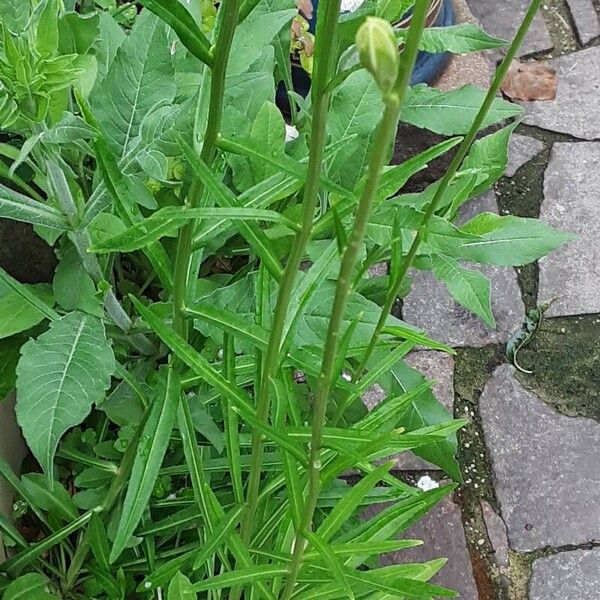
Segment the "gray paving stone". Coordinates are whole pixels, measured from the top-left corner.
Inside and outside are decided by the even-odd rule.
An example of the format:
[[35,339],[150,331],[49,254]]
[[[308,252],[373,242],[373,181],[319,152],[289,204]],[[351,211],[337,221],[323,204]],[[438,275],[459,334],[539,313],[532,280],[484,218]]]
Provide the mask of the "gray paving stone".
[[507,567],[509,563],[508,556],[508,549],[509,549],[506,525],[500,516],[487,501],[481,500],[482,513],[488,537],[495,553],[494,557],[497,565],[503,567]]
[[600,138],[600,104],[597,99],[600,92],[600,47],[592,47],[548,61],[548,64],[556,69],[557,77],[557,86],[556,99],[551,101],[520,102],[526,109],[525,123],[558,132],[570,134],[583,139],[593,139]]
[[579,39],[582,44],[586,44],[594,38],[600,35],[600,24],[598,19],[598,15],[591,0],[566,0],[574,21]]
[[585,142],[576,144],[570,143],[558,143],[554,145],[544,181],[544,200],[541,207],[540,218],[554,227],[576,233],[579,237],[540,260],[540,273],[539,298],[543,300],[557,297],[547,314],[553,316],[592,313],[600,313],[600,143]]
[[[529,4],[529,0],[501,0],[497,2],[491,2],[487,0],[468,0],[469,7],[475,16],[482,24],[485,30],[492,35],[508,40],[513,38],[525,14]],[[547,28],[541,15],[537,13],[522,45],[520,54],[524,55],[539,51],[550,49],[553,45]]]
[[[453,409],[454,392],[453,385],[453,375],[454,363],[452,357],[442,352],[432,351],[418,351],[410,353],[406,360],[408,364],[419,371],[426,377],[436,382],[433,389],[436,396],[452,415]],[[397,469],[404,470],[439,470],[439,467],[424,460],[409,452],[404,452],[396,457]],[[380,386],[375,386],[362,396],[363,402],[371,410],[387,396]]]
[[522,135],[514,134],[511,138],[509,143],[507,168],[505,174],[510,177],[514,176],[517,170],[544,149],[544,144],[537,139]]
[[495,488],[503,519],[507,527],[510,546],[515,551],[531,551],[549,546],[579,545],[600,540],[600,462],[597,457],[600,444],[600,424],[592,419],[566,417],[556,412],[538,397],[524,388],[515,377],[515,368],[503,364],[494,373],[485,388],[480,399],[480,412],[495,479]]
[[450,498],[445,498],[422,519],[405,532],[402,537],[406,538],[423,540],[424,544],[420,546],[384,556],[381,561],[383,565],[426,561],[444,557],[448,558],[448,562],[443,568],[431,581],[457,591],[461,600],[478,600],[478,594],[467,549],[460,509]]
[[537,559],[533,564],[530,600],[600,600],[600,548],[590,550],[575,550]]

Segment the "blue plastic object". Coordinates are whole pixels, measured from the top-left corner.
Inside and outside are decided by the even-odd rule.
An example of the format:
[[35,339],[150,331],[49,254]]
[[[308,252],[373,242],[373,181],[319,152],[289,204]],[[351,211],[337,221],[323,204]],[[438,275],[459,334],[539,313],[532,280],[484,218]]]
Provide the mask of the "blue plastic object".
[[[420,52],[417,57],[414,69],[411,78],[411,85],[416,85],[422,83],[431,83],[440,75],[447,65],[450,58],[450,53],[436,53]],[[292,64],[292,79],[295,91],[304,96],[308,94],[310,87],[310,79],[307,73],[299,66]],[[436,27],[449,26],[455,24],[455,17],[453,5],[453,0],[444,0],[437,18],[432,25]],[[281,83],[277,91],[277,102],[281,109],[286,111],[289,107],[287,95],[284,87]],[[309,21],[310,29],[313,33],[316,26],[316,19],[318,0],[313,0],[313,18]]]

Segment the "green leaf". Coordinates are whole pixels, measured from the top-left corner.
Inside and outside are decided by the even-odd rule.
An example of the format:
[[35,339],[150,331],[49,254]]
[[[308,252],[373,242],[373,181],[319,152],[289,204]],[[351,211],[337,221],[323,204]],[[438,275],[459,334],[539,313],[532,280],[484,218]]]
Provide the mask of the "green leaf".
[[[452,415],[448,411],[435,397],[429,388],[412,398],[410,403],[404,413],[398,415],[395,427],[404,427],[408,432],[439,423],[445,423],[452,419]],[[441,468],[457,481],[461,481],[462,477],[455,456],[457,449],[457,443],[455,434],[443,439],[415,449],[414,453]],[[400,361],[378,382],[390,397],[400,396],[425,383],[426,379],[416,370]]]
[[324,542],[328,542],[340,529],[348,519],[352,517],[364,498],[375,486],[382,478],[388,474],[393,464],[391,462],[380,466],[363,478],[354,486],[350,489],[342,499],[325,518],[317,530],[317,534],[322,538]]
[[271,210],[248,208],[190,208],[183,206],[168,206],[153,213],[150,217],[136,223],[123,232],[92,247],[91,251],[97,253],[122,252],[131,252],[142,248],[166,235],[174,234],[180,226],[191,220],[220,220],[225,219],[233,221],[267,221],[287,226],[293,229],[297,229],[296,225],[279,213]]
[[330,112],[327,124],[327,130],[333,142],[355,134],[356,140],[342,148],[327,166],[327,175],[335,182],[341,184],[346,188],[352,189],[364,173],[375,132],[375,127],[379,120],[383,109],[381,94],[372,76],[365,70],[360,70],[349,76],[335,91],[332,97]]
[[98,65],[98,72],[94,92],[99,89],[116,56],[118,49],[125,40],[126,36],[123,30],[112,16],[106,11],[99,12],[99,36],[94,45],[93,49]]
[[[45,319],[46,315],[30,304],[23,301],[23,297],[16,291],[10,289],[2,294],[0,289],[0,339],[7,338],[15,334],[28,330]],[[25,288],[42,302],[51,306],[54,303],[52,294],[48,286],[44,284],[24,284]]]
[[61,54],[86,54],[96,41],[100,32],[99,26],[100,20],[100,15],[96,13],[82,15],[76,12],[67,12],[59,18],[59,49]]
[[133,466],[116,535],[110,555],[110,562],[114,563],[126,547],[148,506],[149,500],[155,485],[161,465],[168,447],[177,412],[180,395],[180,377],[174,372],[172,367],[168,367],[163,379],[142,434]]
[[477,239],[470,239],[456,240],[454,247],[448,248],[450,255],[463,259],[485,264],[493,264],[503,266],[520,266],[534,261],[551,252],[576,237],[572,234],[556,230],[540,220],[513,216],[509,215],[501,216],[487,212],[481,213],[460,228],[465,233],[481,236]]
[[491,283],[489,278],[479,271],[465,269],[455,260],[440,254],[431,256],[434,276],[445,284],[449,292],[457,302],[481,318],[490,328],[495,328],[496,324],[491,307]]
[[6,26],[11,31],[16,34],[20,33],[25,30],[26,27],[29,20],[31,6],[29,1],[19,0],[3,0],[0,4],[0,22]]
[[142,4],[155,14],[172,28],[188,51],[202,62],[208,65],[212,65],[212,58],[210,54],[210,43],[197,25],[192,16],[180,3],[167,0],[142,0]]
[[468,155],[463,162],[461,169],[472,169],[474,173],[479,173],[481,181],[476,185],[470,193],[471,196],[477,196],[481,194],[491,187],[504,173],[506,169],[508,157],[508,146],[510,137],[518,122],[515,123],[482,138],[476,141],[472,146]]
[[67,222],[63,215],[57,210],[50,206],[34,200],[24,195],[14,191],[0,184],[0,217],[47,227],[61,231],[66,231],[69,227]]
[[5,590],[3,596],[3,600],[43,600],[49,596],[47,593],[48,580],[45,576],[38,573],[29,573],[14,580]]
[[121,159],[126,153],[131,142],[138,134],[143,117],[158,104],[172,101],[175,95],[175,85],[173,79],[173,67],[165,25],[155,16],[146,10],[136,21],[131,33],[120,47],[114,60],[101,86],[93,96],[92,108],[107,139],[108,144],[117,159]]
[[244,21],[237,26],[234,37],[227,70],[228,77],[233,77],[246,72],[254,62],[259,59],[265,47],[269,45],[273,39],[297,14],[297,9],[293,8],[275,11],[270,11],[268,7],[259,5]]
[[[425,85],[421,84],[411,88],[402,107],[401,120],[421,128],[425,128],[442,135],[454,135],[463,134],[467,132],[484,99],[485,91],[470,85],[448,92],[443,92]],[[482,125],[483,128],[503,120],[522,114],[523,108],[496,97]]]
[[15,336],[13,337],[0,340],[0,398],[5,398],[14,388],[16,380],[16,368],[20,354],[20,346],[26,340],[21,336]]
[[88,274],[78,253],[74,246],[68,245],[55,272],[52,285],[54,297],[57,303],[66,311],[79,310],[99,317],[103,317],[103,309],[101,301],[96,295],[96,286]]
[[230,534],[239,523],[245,509],[244,505],[239,505],[232,508],[217,524],[204,543],[203,547],[197,555],[194,561],[194,569],[198,569],[207,562],[229,536]]
[[167,595],[167,600],[197,600],[197,595],[189,579],[179,571],[170,582]]
[[99,509],[95,509],[84,514],[61,529],[50,535],[41,541],[32,545],[9,559],[2,565],[2,569],[7,572],[12,574],[16,574],[39,557],[87,524],[91,518]]
[[110,551],[109,542],[105,528],[100,517],[96,514],[94,514],[91,519],[87,530],[88,538],[91,550],[94,557],[98,563],[106,572],[110,573],[109,555]]
[[450,52],[460,54],[504,47],[508,44],[506,41],[489,35],[478,26],[472,23],[459,23],[461,24],[443,27],[432,27],[424,29],[421,40],[420,49],[431,53]]
[[268,581],[278,577],[285,576],[288,572],[288,565],[263,565],[245,569],[241,569],[215,576],[209,577],[200,583],[194,584],[193,588],[197,592],[212,590],[221,590],[262,581]]
[[50,329],[37,338],[26,343],[22,349],[22,355],[17,368],[17,402],[16,409],[17,419],[30,448],[50,479],[53,475],[53,457],[60,438],[69,428],[81,423],[89,413],[93,404],[101,401],[110,384],[110,379],[114,369],[114,358],[112,350],[106,339],[103,323],[98,318],[74,311],[51,323]]
[[35,503],[40,508],[56,516],[65,521],[69,522],[79,516],[77,509],[71,497],[62,484],[56,481],[49,483],[47,478],[38,473],[31,473],[22,476],[21,481],[23,486],[27,491],[29,496]]

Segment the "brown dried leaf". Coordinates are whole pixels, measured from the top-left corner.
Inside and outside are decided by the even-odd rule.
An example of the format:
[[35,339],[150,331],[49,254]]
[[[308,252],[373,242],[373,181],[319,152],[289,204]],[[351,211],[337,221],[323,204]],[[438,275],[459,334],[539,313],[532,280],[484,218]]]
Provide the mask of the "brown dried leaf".
[[312,0],[296,0],[295,4],[304,17],[310,20],[313,16],[313,7]]
[[501,87],[504,94],[514,100],[532,101],[553,100],[556,95],[556,70],[543,63],[533,62],[521,62],[515,59],[511,64]]

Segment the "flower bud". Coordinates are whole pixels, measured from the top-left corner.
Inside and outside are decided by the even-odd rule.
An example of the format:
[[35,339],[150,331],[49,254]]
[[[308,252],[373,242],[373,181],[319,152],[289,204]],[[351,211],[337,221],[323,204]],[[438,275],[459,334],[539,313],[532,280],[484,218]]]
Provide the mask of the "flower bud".
[[375,17],[368,17],[359,29],[356,35],[356,44],[359,54],[360,62],[372,75],[383,93],[387,94],[391,92],[398,77],[399,65],[399,56],[398,47],[393,28],[386,20]]

